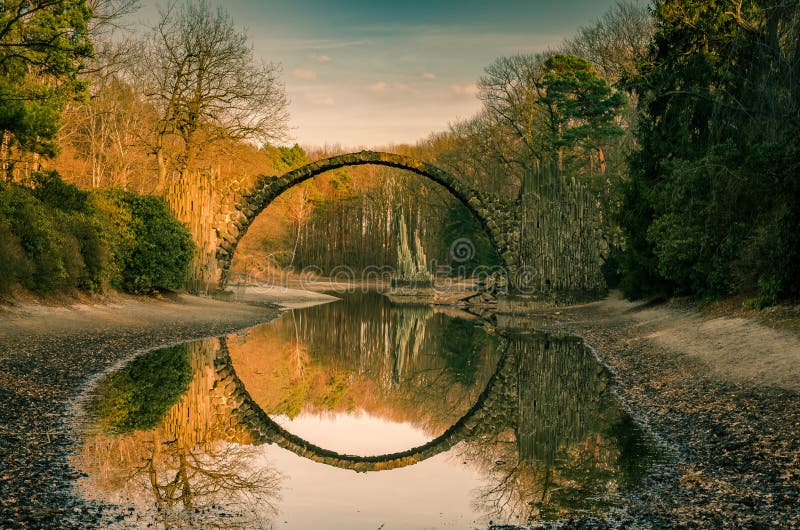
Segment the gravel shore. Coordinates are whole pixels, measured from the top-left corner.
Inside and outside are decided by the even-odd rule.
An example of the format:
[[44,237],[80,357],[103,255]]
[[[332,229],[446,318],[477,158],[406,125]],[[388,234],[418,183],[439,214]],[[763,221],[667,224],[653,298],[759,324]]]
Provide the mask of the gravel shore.
[[[579,520],[562,522],[558,527],[578,528],[800,528],[800,350],[796,346],[797,334],[775,331],[751,321],[733,322],[667,306],[648,309],[614,299],[536,315],[537,327],[546,319],[551,327],[583,336],[616,375],[618,394],[630,412],[662,441],[671,455],[630,499],[630,506],[611,520]],[[227,333],[274,318],[278,311],[261,306],[220,302],[181,295],[158,301],[125,298],[114,303],[66,308],[26,306],[0,312],[0,528],[91,528],[103,525],[102,508],[75,498],[70,491],[77,477],[67,461],[73,447],[68,426],[71,401],[80,393],[88,379],[138,351],[197,338]],[[741,325],[749,326],[743,336],[733,334]],[[748,337],[758,337],[757,344],[748,343]]]
[[[712,528],[789,529],[800,528],[800,393],[796,390],[800,374],[800,349],[796,345],[796,335],[773,330],[751,320],[735,319],[744,325],[757,327],[748,335],[761,337],[758,344],[748,344],[746,338],[727,344],[732,332],[725,328],[731,319],[706,317],[685,308],[636,308],[627,303],[608,301],[565,310],[556,317],[563,322],[553,326],[583,336],[616,375],[618,394],[634,417],[646,425],[669,449],[670,457],[632,498],[626,514],[612,522],[596,521],[572,521],[563,526],[577,528]],[[679,348],[675,335],[695,340],[691,347]],[[721,329],[719,336],[710,336],[706,330],[717,327]],[[760,370],[753,372],[752,365],[760,363]]]
[[71,400],[80,393],[89,378],[139,351],[184,341],[227,333],[273,319],[278,310],[262,306],[228,303],[181,295],[160,300],[121,298],[110,304],[63,307],[44,307],[31,304],[7,308],[0,315],[0,528],[92,528],[101,525],[100,508],[75,498],[71,491],[77,476],[67,461],[74,444],[68,424]]

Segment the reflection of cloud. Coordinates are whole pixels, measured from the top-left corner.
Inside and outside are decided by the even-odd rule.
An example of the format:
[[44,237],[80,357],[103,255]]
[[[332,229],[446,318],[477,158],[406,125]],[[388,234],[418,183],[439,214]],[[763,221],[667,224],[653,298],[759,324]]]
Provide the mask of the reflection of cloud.
[[479,90],[476,84],[472,83],[460,85],[461,84],[455,84],[451,85],[450,90],[451,94],[458,96],[472,97],[477,96]]
[[300,68],[296,68],[298,69],[293,70],[293,74],[296,78],[309,81],[316,79],[316,72],[312,69]]
[[426,80],[432,80],[436,79],[436,75],[432,73],[428,72],[426,72],[422,74],[421,77]]
[[336,105],[334,98],[328,96],[326,97],[321,97],[311,98],[310,101],[313,104],[319,106],[331,107],[335,107]]
[[382,81],[377,82],[367,86],[367,90],[376,94],[382,95],[392,93],[401,93],[415,95],[419,93],[419,91],[410,85],[405,83],[389,83]]
[[325,63],[333,61],[332,60],[330,56],[326,55],[313,54],[311,57],[314,61],[321,63]]

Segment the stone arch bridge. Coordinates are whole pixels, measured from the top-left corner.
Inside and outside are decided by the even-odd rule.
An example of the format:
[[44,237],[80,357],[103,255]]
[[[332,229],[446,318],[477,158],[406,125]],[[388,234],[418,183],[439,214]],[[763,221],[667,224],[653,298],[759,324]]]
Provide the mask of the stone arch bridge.
[[599,252],[585,252],[597,246],[590,240],[597,239],[597,219],[590,216],[592,199],[575,180],[562,178],[557,191],[548,195],[545,190],[537,190],[514,200],[476,189],[461,179],[431,164],[402,155],[370,151],[362,151],[319,160],[279,176],[260,176],[253,187],[237,197],[232,211],[220,216],[214,230],[217,242],[211,276],[220,291],[228,285],[230,268],[238,244],[258,215],[281,194],[294,186],[325,172],[349,166],[378,165],[408,170],[441,185],[466,207],[481,223],[502,260],[511,289],[528,294],[551,295],[550,291],[595,295],[605,289],[600,267],[603,259]]

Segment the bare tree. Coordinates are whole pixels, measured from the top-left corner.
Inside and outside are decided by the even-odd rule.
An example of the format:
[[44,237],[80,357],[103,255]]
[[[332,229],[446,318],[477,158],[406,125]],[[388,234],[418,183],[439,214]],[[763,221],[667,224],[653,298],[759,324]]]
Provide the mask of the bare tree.
[[262,143],[282,137],[287,119],[287,102],[283,86],[278,78],[279,68],[277,64],[257,61],[249,44],[246,32],[238,30],[227,13],[220,7],[213,11],[205,0],[178,7],[172,2],[161,14],[161,19],[150,35],[140,42],[141,59],[133,70],[133,79],[139,83],[141,93],[157,107],[159,115],[157,129],[152,142],[152,151],[158,162],[160,184],[165,182],[168,169],[174,169],[182,174],[191,167],[199,150],[204,146],[219,140],[256,140]]
[[140,100],[129,85],[113,75],[104,75],[101,69],[89,75],[91,93],[88,101],[81,104],[69,105],[64,113],[60,133],[60,140],[65,144],[69,144],[84,158],[88,160],[92,187],[127,186],[134,184],[137,189],[147,188],[142,176],[149,173],[146,169],[150,162],[141,147],[143,139],[147,138],[155,118],[152,106]]
[[554,134],[550,124],[554,122],[555,109],[545,104],[544,65],[548,55],[544,54],[531,55],[525,54],[499,58],[486,69],[486,74],[479,80],[480,98],[484,104],[485,118],[491,123],[499,124],[507,130],[503,149],[492,149],[493,152],[502,153],[501,158],[514,165],[520,165],[527,169],[548,155],[550,139]]
[[580,56],[592,62],[601,75],[613,85],[619,81],[634,74],[637,66],[646,55],[655,30],[655,21],[644,2],[627,0],[619,2],[591,25],[580,28],[575,36],[565,42],[565,52]]
[[92,11],[92,20],[90,21],[89,30],[93,37],[100,35],[105,35],[119,29],[127,29],[127,26],[123,23],[124,17],[137,11],[140,5],[140,0],[87,0],[86,3]]
[[[104,83],[110,75],[118,75],[135,60],[130,40],[131,28],[126,18],[140,8],[140,0],[87,0],[87,5],[91,8],[92,17],[89,23],[89,31],[94,47],[94,56],[83,72],[89,76],[90,83],[94,83],[99,77]],[[91,87],[92,96],[97,93],[95,87]]]

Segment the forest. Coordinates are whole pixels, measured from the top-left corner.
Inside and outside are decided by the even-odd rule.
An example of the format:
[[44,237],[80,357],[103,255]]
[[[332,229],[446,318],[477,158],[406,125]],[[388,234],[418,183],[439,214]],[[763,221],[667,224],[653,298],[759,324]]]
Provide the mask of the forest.
[[[800,2],[789,0],[657,0],[651,3],[620,2],[594,23],[578,29],[557,48],[496,58],[477,81],[481,112],[415,143],[380,148],[433,163],[480,189],[524,201],[538,193],[537,184],[557,173],[571,176],[589,191],[602,221],[606,283],[633,298],[684,295],[708,298],[741,295],[749,307],[763,307],[800,296],[800,83]],[[201,1],[169,4],[148,32],[125,27],[122,20],[139,6],[135,0],[4,0],[0,9],[0,250],[0,294],[22,288],[39,292],[124,290],[140,292],[184,287],[193,267],[200,269],[209,227],[187,217],[187,205],[201,200],[210,218],[260,175],[276,175],[350,148],[292,145],[287,124],[290,110],[279,64],[255,57],[246,32],[222,9]],[[242,278],[259,279],[272,269],[313,270],[329,275],[338,268],[397,267],[401,255],[411,251],[432,275],[442,267],[469,275],[477,266],[498,264],[498,258],[480,225],[458,201],[437,186],[398,170],[371,166],[332,172],[287,191],[258,218],[237,252],[234,269]],[[475,246],[466,260],[453,260],[452,243],[466,238]]]

